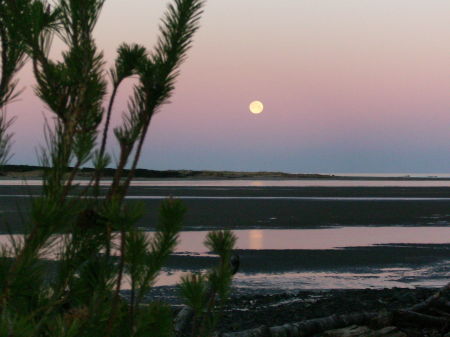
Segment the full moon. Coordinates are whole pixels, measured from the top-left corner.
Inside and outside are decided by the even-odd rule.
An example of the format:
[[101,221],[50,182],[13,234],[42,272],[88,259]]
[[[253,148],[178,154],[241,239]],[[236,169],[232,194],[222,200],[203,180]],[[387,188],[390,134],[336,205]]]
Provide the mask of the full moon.
[[259,101],[254,101],[250,103],[249,108],[250,112],[252,112],[254,114],[259,114],[263,111],[264,107],[263,103]]

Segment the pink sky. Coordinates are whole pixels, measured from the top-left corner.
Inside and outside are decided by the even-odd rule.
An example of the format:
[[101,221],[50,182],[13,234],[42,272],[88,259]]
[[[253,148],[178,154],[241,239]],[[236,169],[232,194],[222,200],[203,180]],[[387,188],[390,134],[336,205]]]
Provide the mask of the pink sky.
[[[141,163],[141,167],[157,169],[181,169],[281,170],[295,172],[450,172],[450,81],[449,70],[450,2],[439,0],[308,0],[244,0],[210,0],[207,4],[201,27],[187,61],[182,67],[172,104],[166,106],[153,120]],[[122,42],[138,42],[151,48],[156,39],[158,21],[168,1],[152,1],[136,0],[119,1],[107,0],[96,33],[97,39],[109,63],[113,60],[116,47]],[[35,163],[34,149],[41,140],[44,109],[28,88],[19,102],[10,106],[8,111],[17,116],[13,163]],[[256,117],[248,112],[248,102],[259,98],[265,105],[265,111]],[[123,88],[115,114],[115,122],[119,121],[129,89]],[[30,71],[27,67],[21,74],[21,85],[29,87],[32,83]]]

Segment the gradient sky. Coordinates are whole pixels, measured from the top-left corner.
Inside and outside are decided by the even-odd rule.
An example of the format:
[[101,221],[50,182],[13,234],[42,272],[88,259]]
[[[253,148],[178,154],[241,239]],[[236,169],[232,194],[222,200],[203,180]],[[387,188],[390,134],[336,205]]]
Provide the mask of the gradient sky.
[[[371,172],[375,173],[394,172],[450,173],[450,19],[450,0],[209,0],[192,51],[182,67],[172,102],[153,118],[140,166],[153,169],[276,170],[295,172]],[[107,0],[96,31],[97,40],[109,63],[114,59],[116,47],[122,42],[137,42],[151,48],[156,40],[158,21],[168,1],[152,0]],[[14,126],[15,138],[13,164],[36,164],[35,147],[42,142],[42,126],[45,109],[33,95],[31,70],[27,66],[20,74],[21,86],[28,87],[19,101],[9,106],[8,112],[19,117]],[[124,109],[130,86],[122,88],[114,119],[117,124]],[[253,116],[248,110],[248,103],[257,98],[265,104],[264,113]],[[110,150],[117,152],[114,141]]]

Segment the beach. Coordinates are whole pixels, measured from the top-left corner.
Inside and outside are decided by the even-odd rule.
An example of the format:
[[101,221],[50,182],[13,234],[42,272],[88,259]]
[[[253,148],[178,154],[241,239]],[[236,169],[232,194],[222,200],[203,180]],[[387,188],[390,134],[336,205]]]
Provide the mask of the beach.
[[[131,186],[126,202],[138,201],[145,204],[146,214],[139,222],[138,226],[152,231],[157,220],[158,208],[162,198],[169,196],[180,198],[186,205],[188,210],[185,217],[183,230],[215,229],[282,228],[300,228],[324,226],[369,226],[428,225],[447,226],[450,222],[450,189],[445,187],[271,187],[169,187]],[[20,214],[25,214],[30,201],[30,196],[38,195],[41,187],[37,186],[0,186],[0,210],[14,232],[20,233],[23,229]],[[4,224],[0,231],[5,232]]]
[[[179,277],[181,272],[205,270],[216,262],[216,257],[208,253],[202,243],[207,230],[232,229],[239,238],[236,253],[241,257],[241,267],[236,286],[244,288],[259,287],[267,290],[277,283],[282,290],[301,288],[335,288],[440,286],[450,274],[445,265],[450,259],[450,191],[445,187],[347,187],[225,186],[202,186],[202,182],[186,182],[187,186],[150,186],[155,182],[147,181],[147,186],[132,186],[127,196],[126,203],[140,202],[144,204],[146,214],[136,225],[151,235],[157,221],[158,208],[163,198],[169,196],[182,199],[187,208],[180,243],[176,253],[171,256],[158,285],[173,285]],[[33,196],[38,196],[42,187],[31,185],[0,186],[0,210],[5,220],[0,228],[3,233],[23,233],[26,222],[26,211]],[[271,279],[268,275],[280,275]],[[103,186],[102,193],[107,191]]]
[[[153,182],[147,181],[131,187],[126,199],[127,203],[139,202],[144,204],[146,215],[136,224],[151,236],[156,225],[159,203],[168,196],[182,199],[187,208],[180,243],[175,253],[170,256],[146,301],[162,300],[171,303],[176,312],[181,306],[176,285],[181,275],[190,272],[202,272],[215,265],[219,259],[201,244],[208,230],[232,229],[239,238],[235,252],[240,258],[240,268],[234,279],[230,302],[227,307],[220,327],[221,331],[237,331],[265,324],[274,325],[332,314],[349,313],[361,310],[379,310],[405,307],[424,299],[450,279],[450,189],[444,186],[407,187],[401,186],[354,186],[350,187],[334,186],[227,186],[226,182],[218,186],[205,186],[209,182],[185,182],[185,186],[150,186]],[[26,213],[32,198],[40,193],[40,185],[0,185],[0,210],[5,220],[0,229],[3,233],[23,234],[26,222]],[[127,299],[130,290],[124,289],[121,294]],[[102,194],[106,194],[106,188],[102,187]]]

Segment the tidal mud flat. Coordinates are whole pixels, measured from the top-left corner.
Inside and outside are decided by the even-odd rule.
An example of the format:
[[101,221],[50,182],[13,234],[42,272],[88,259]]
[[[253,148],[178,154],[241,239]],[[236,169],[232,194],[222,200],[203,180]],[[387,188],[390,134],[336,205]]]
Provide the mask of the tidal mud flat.
[[[235,250],[240,257],[241,266],[233,281],[233,294],[241,296],[274,295],[281,293],[292,294],[300,290],[319,291],[359,289],[404,288],[412,289],[424,287],[439,288],[450,281],[450,244],[436,245],[411,244],[407,245],[380,245],[369,247],[354,247],[339,249],[313,250]],[[217,264],[217,257],[206,254],[189,254],[183,253],[171,255],[156,284],[158,285],[149,298],[164,298],[175,304],[179,304],[176,292],[176,285],[181,275],[190,272],[202,272]]]
[[[396,244],[394,245],[379,245],[367,247],[347,247],[339,249],[291,249],[269,250],[265,249],[253,250],[235,250],[236,254],[240,256],[240,273],[248,274],[267,273],[303,272],[312,271],[337,271],[341,270],[356,271],[365,271],[369,268],[402,267],[415,267],[424,266],[450,259],[450,244]],[[184,270],[200,270],[209,268],[217,263],[218,259],[212,255],[201,255],[185,253],[176,254],[170,257],[166,265],[169,268]]]
[[[137,224],[144,229],[153,230],[157,220],[158,208],[162,198],[169,196],[177,197],[184,201],[188,209],[184,223],[184,230],[239,229],[263,228],[267,229],[294,228],[312,228],[330,226],[448,226],[450,222],[450,189],[445,187],[263,187],[166,187],[132,186],[126,202],[138,201],[145,204],[146,214]],[[11,231],[17,233],[23,232],[23,225],[30,202],[30,196],[39,194],[41,186],[18,186],[0,186],[0,211],[4,220],[0,227],[0,231],[6,232],[5,222],[9,225]]]
[[[160,285],[171,285],[175,283],[181,272],[205,270],[215,263],[215,258],[207,253],[202,243],[206,230],[233,229],[239,236],[237,251],[241,259],[241,267],[238,285],[243,288],[269,288],[275,283],[283,289],[325,289],[336,288],[437,286],[445,282],[445,278],[450,276],[446,263],[450,260],[450,190],[446,187],[289,187],[171,186],[132,186],[126,202],[143,202],[147,211],[145,217],[137,224],[144,230],[152,231],[157,220],[158,207],[162,199],[168,196],[180,198],[186,203],[188,209],[178,251],[168,261]],[[26,212],[32,196],[39,195],[41,186],[0,186],[0,209],[4,220],[0,229],[4,232],[23,233]]]
[[[257,245],[236,251],[241,260],[241,268],[235,279],[230,301],[220,327],[221,331],[237,331],[265,324],[271,326],[306,319],[364,310],[381,310],[385,308],[401,308],[421,301],[450,279],[450,237],[442,236],[440,243],[427,243],[428,235],[418,236],[416,242],[404,243],[401,238],[395,243],[352,247],[348,245],[318,249],[293,249],[287,241],[282,241],[277,249],[267,249],[264,242],[257,243],[261,230],[283,230],[300,232],[309,229],[320,231],[331,228],[395,228],[428,228],[447,233],[450,222],[450,190],[444,187],[195,187],[164,187],[132,186],[127,202],[141,201],[145,204],[148,213],[138,224],[142,229],[152,231],[157,218],[157,210],[162,198],[172,196],[183,199],[188,209],[184,229],[195,235],[199,231],[222,229],[246,230],[255,235]],[[26,214],[31,196],[39,194],[40,186],[0,186],[0,210],[13,233],[22,233]],[[216,264],[216,258],[206,252],[185,250],[171,256],[160,278],[178,279],[181,272],[202,271]],[[156,286],[146,299],[170,301],[177,311],[180,304],[175,283],[171,281],[166,285]],[[124,290],[123,294],[126,298],[128,291]]]

